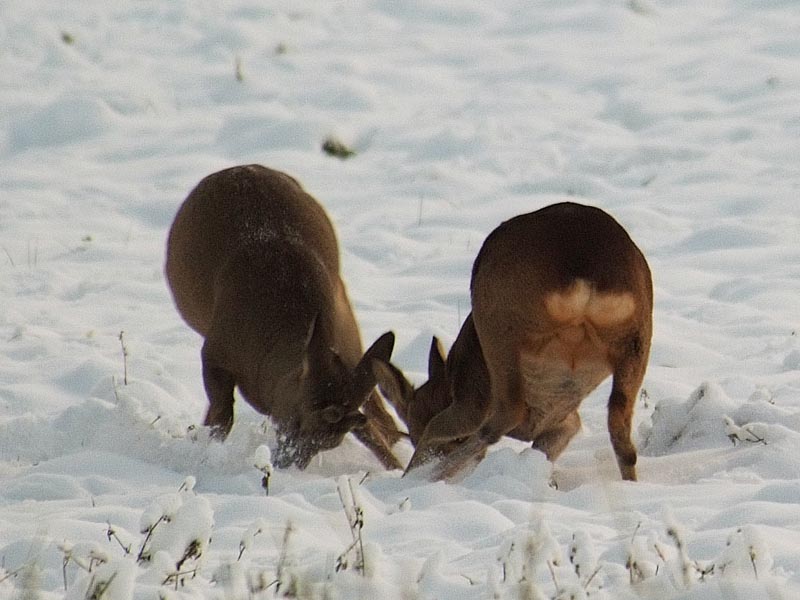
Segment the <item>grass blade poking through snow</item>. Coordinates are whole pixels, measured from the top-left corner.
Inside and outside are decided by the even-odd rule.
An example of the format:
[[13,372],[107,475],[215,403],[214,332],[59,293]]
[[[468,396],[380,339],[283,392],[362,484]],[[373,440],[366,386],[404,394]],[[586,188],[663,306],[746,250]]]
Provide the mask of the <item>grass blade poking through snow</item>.
[[353,486],[352,481],[349,477],[343,476],[337,481],[337,489],[341,503],[348,521],[353,541],[337,559],[336,566],[336,571],[345,570],[350,566],[348,557],[352,551],[355,555],[354,570],[363,575],[365,571],[365,561],[362,531],[364,524],[364,514]]

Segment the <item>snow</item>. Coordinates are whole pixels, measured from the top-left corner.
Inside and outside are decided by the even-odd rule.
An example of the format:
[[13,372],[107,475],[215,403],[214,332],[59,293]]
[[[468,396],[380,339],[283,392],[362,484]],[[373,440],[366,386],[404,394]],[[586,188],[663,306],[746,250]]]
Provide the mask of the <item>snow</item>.
[[[800,598],[800,265],[799,166],[800,19],[794,2],[647,0],[465,3],[453,0],[328,2],[232,0],[220,3],[138,1],[61,3],[30,0],[0,6],[0,598],[341,598],[561,598],[710,600]],[[650,363],[635,417],[640,482],[621,482],[605,427],[607,381],[582,404],[583,429],[554,465],[523,444],[502,440],[472,472],[449,484],[383,470],[371,454],[350,437],[302,471],[271,469],[272,429],[241,401],[230,437],[221,445],[201,426],[206,404],[200,373],[200,341],[175,312],[162,272],[166,233],[179,203],[203,176],[225,167],[252,162],[287,171],[322,202],[338,228],[345,279],[367,344],[389,328],[398,336],[393,360],[418,384],[424,381],[431,334],[450,346],[469,308],[468,275],[482,239],[510,216],[569,199],[602,207],[620,220],[648,258],[655,281],[655,328]],[[329,136],[357,153],[343,161],[320,151]],[[413,451],[405,441],[396,450],[404,462]]]

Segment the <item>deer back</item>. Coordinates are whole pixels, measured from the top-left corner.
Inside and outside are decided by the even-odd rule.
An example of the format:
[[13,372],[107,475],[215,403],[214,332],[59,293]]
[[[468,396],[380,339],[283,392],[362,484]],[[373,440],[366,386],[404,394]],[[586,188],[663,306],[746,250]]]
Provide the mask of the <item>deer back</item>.
[[[207,176],[192,191],[178,210],[169,233],[167,248],[166,273],[178,310],[190,326],[203,336],[207,332],[211,322],[215,301],[213,294],[215,282],[222,266],[236,254],[270,240],[291,240],[303,246],[337,279],[339,271],[339,252],[335,232],[323,208],[289,175],[256,164],[230,168]],[[250,279],[244,271],[240,277]]]
[[177,308],[188,324],[205,338],[202,354],[204,381],[210,405],[206,421],[223,438],[231,428],[234,384],[252,406],[273,419],[285,452],[277,454],[280,462],[302,466],[319,450],[336,446],[348,431],[365,426],[367,418],[359,411],[375,384],[371,361],[389,359],[395,338],[388,332],[363,354],[359,330],[339,270],[339,253],[335,231],[323,208],[290,176],[256,164],[223,170],[204,178],[181,205],[167,239],[166,275]]
[[[561,203],[510,219],[499,226],[485,240],[474,263],[471,282],[472,313],[465,322],[447,359],[446,368],[418,390],[397,383],[402,373],[385,371],[381,383],[394,403],[405,403],[404,412],[421,433],[409,469],[425,463],[432,456],[446,457],[438,474],[452,473],[505,435],[532,442],[554,460],[581,426],[577,410],[582,400],[608,375],[615,377],[609,402],[609,430],[623,477],[635,480],[636,453],[629,436],[634,399],[644,375],[652,330],[652,282],[646,259],[622,227],[603,210],[574,203]],[[426,409],[416,405],[435,396],[422,391],[427,387],[439,390],[436,401]]]
[[[621,362],[646,362],[651,334],[652,296],[651,275],[645,258],[623,228],[609,215],[600,209],[573,203],[560,203],[505,221],[487,237],[474,263],[471,284],[471,295],[476,332],[497,392],[515,394],[514,390],[501,390],[501,383],[521,386],[529,409],[548,413],[531,420],[531,426],[565,416]],[[505,377],[500,373],[519,373],[521,378]]]

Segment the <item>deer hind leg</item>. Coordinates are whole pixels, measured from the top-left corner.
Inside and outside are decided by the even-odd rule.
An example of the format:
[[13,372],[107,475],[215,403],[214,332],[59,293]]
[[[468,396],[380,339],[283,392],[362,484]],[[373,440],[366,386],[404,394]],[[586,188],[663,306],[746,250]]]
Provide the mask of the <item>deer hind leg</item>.
[[581,420],[577,410],[575,410],[566,417],[559,423],[545,431],[533,440],[533,447],[543,452],[547,457],[549,461],[554,462],[563,451],[574,436],[581,429]]
[[216,365],[210,354],[206,343],[202,351],[202,373],[205,389],[209,403],[209,408],[203,424],[210,427],[212,437],[224,440],[232,428],[234,414],[233,414],[235,378],[228,370]]
[[640,336],[634,336],[627,345],[628,350],[614,368],[612,388],[608,405],[608,427],[611,441],[623,480],[637,481],[636,469],[637,455],[636,449],[631,439],[631,427],[636,395],[643,381],[649,347],[649,338],[645,344]]

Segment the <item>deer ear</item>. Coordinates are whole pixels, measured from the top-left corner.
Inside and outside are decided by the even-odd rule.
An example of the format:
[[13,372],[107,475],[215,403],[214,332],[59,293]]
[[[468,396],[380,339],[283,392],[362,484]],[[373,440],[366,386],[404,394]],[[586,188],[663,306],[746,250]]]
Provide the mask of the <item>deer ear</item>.
[[382,360],[386,362],[390,360],[395,342],[395,336],[393,332],[389,331],[382,335],[368,348],[364,354],[365,359],[366,357],[373,358]]
[[395,340],[395,335],[391,332],[386,332],[375,341],[366,351],[354,370],[355,395],[359,399],[360,405],[366,400],[369,393],[376,384],[376,375],[374,371],[374,364],[380,362],[384,362],[388,363],[392,353]]
[[428,373],[428,377],[429,381],[436,381],[445,377],[445,365],[446,361],[444,351],[440,340],[435,336],[433,336],[429,352]]

